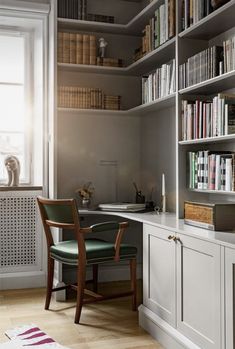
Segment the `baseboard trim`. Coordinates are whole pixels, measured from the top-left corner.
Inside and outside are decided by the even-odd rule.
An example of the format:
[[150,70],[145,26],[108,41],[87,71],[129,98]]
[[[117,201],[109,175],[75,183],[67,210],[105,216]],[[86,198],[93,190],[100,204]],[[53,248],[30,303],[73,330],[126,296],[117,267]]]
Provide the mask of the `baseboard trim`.
[[196,345],[170,325],[150,310],[143,305],[141,305],[138,310],[139,310],[139,325],[147,331],[154,338],[162,345],[167,349],[202,349]]
[[0,290],[19,289],[26,288],[30,288],[45,287],[46,285],[46,273],[43,271],[39,271],[31,272],[33,271],[29,272],[25,272],[11,273],[1,274],[0,277]]

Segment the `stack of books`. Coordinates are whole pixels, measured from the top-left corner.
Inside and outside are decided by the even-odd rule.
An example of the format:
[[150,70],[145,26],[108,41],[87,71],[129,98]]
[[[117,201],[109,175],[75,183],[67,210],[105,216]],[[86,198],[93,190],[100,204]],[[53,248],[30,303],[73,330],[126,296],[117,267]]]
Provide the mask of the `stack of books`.
[[164,4],[161,5],[155,12],[154,17],[150,19],[148,24],[145,27],[142,33],[142,46],[136,49],[134,55],[134,61],[138,60],[144,55],[150,52],[158,47],[164,43],[171,38],[175,36],[175,0],[165,0]]
[[154,72],[147,76],[142,77],[142,103],[148,103],[160,98],[167,96],[175,92],[175,58],[173,60],[163,65]]
[[211,137],[221,136],[231,134],[235,134],[235,94],[220,93],[211,100],[204,101],[200,100],[192,101],[182,100],[182,140],[188,140]]
[[227,151],[216,151],[202,150],[204,151],[192,152],[188,152],[188,184],[190,189],[212,190],[235,191],[235,153]]
[[229,1],[230,0],[221,0],[223,1],[217,0],[219,1],[211,0],[213,1],[205,0],[182,0],[181,15],[181,24],[182,30],[184,30],[190,27],[211,13],[216,9],[221,6],[225,3]]
[[223,73],[223,47],[219,46],[213,46],[209,48],[200,52],[189,58],[186,63],[181,64],[179,67],[179,88],[182,89],[187,87],[215,77]]
[[58,0],[58,17],[60,18],[64,18],[82,20],[95,21],[99,22],[114,23],[114,16],[99,14],[87,13],[87,0]]
[[84,64],[91,65],[96,65],[97,55],[97,43],[95,35],[90,35],[71,32],[58,32],[58,63]]
[[114,58],[107,58],[97,57],[96,64],[100,66],[104,66],[117,67],[121,67],[123,66],[123,62],[122,59]]
[[116,110],[120,110],[121,104],[121,97],[117,96],[105,95],[101,89],[97,88],[91,88],[68,86],[60,86],[58,89],[58,106],[63,108],[94,109],[103,109]]
[[104,109],[111,110],[120,110],[121,98],[120,96],[104,95]]

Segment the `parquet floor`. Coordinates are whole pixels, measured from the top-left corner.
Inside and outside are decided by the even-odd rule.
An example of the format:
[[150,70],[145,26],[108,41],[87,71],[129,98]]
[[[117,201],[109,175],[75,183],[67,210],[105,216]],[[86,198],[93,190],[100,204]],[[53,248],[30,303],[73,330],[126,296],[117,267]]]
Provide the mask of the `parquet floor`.
[[[138,326],[138,312],[131,311],[131,305],[130,298],[125,298],[90,304],[83,307],[80,325],[74,325],[75,304],[74,297],[70,296],[66,302],[58,302],[52,301],[50,311],[44,311],[45,289],[28,289],[26,290],[20,290],[0,291],[0,343],[7,341],[4,331],[10,328],[23,324],[27,324],[34,323],[59,343],[72,349],[164,349],[151,336]],[[125,286],[125,282],[119,282],[112,285],[116,290]],[[109,284],[103,284],[104,289],[109,289]]]

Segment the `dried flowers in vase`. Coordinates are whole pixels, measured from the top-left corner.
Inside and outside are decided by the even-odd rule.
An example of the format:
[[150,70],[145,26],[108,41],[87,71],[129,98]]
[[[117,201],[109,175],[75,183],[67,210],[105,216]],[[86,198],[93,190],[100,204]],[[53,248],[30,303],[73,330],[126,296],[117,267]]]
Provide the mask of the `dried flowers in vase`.
[[75,189],[75,193],[78,193],[81,199],[82,206],[87,208],[88,207],[90,206],[91,198],[94,192],[94,187],[92,186],[92,182],[88,182],[84,184],[83,187],[76,190]]

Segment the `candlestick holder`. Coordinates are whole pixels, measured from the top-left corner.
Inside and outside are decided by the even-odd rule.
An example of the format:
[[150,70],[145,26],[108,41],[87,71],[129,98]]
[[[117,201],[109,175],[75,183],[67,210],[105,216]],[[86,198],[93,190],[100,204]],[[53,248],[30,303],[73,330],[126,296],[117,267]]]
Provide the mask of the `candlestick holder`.
[[161,205],[162,203],[161,207],[162,205],[161,209],[162,213],[166,213],[166,195],[162,195],[161,200]]

